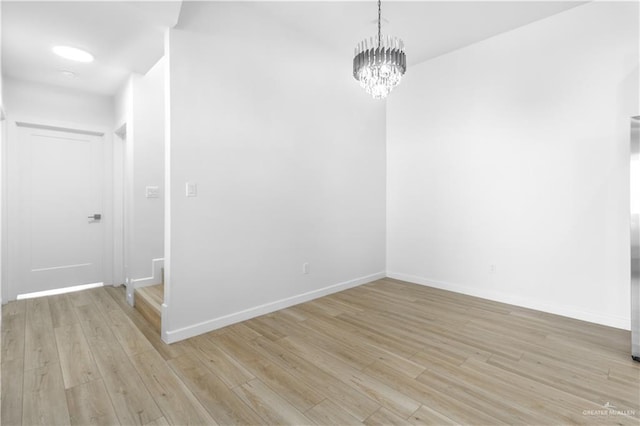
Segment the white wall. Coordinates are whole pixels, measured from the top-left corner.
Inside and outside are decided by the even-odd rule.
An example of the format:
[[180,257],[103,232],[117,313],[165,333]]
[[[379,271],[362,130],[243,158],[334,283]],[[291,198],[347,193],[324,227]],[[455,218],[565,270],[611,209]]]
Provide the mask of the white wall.
[[404,81],[388,102],[387,263],[389,276],[623,328],[629,328],[628,161],[629,117],[638,113],[638,4],[605,2],[584,5],[410,68]]
[[126,125],[132,120],[133,110],[133,91],[132,87],[134,78],[138,77],[140,76],[133,72],[114,96],[114,122],[115,130],[119,130]]
[[5,108],[8,116],[15,118],[26,119],[34,118],[54,123],[80,124],[86,126],[105,128],[113,128],[114,112],[113,98],[108,96],[93,94],[13,79],[14,78],[4,78],[4,90]]
[[[130,278],[140,284],[156,284],[161,282],[160,270],[153,271],[153,259],[162,259],[164,255],[164,106],[164,60],[161,60],[144,75],[133,80],[133,130],[132,134],[133,150],[133,171],[132,194],[133,208],[131,249]],[[159,198],[146,198],[144,189],[148,186],[157,186],[159,190]]]
[[[163,339],[174,341],[240,320],[383,276],[385,265],[385,132],[384,103],[372,101],[352,79],[349,61],[333,56],[300,35],[254,13],[249,3],[190,2],[183,5],[180,25],[169,33],[170,130],[169,151],[170,216],[167,222],[166,284]],[[185,198],[185,182],[198,183],[198,197]],[[310,274],[302,275],[302,264],[310,263]]]

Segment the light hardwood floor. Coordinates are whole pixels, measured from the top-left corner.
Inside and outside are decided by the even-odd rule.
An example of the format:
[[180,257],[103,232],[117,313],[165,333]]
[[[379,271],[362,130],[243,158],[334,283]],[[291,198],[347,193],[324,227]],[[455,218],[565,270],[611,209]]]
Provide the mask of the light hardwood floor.
[[640,365],[629,358],[629,332],[392,280],[382,280],[257,318],[169,346],[162,343],[153,327],[124,302],[124,289],[111,287],[6,304],[2,310],[2,425],[123,424],[275,424],[366,425],[451,424],[640,424]]

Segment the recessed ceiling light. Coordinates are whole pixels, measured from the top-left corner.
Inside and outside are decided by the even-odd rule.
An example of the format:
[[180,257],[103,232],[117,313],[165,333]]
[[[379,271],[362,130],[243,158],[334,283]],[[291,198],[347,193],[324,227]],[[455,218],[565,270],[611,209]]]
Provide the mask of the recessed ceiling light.
[[68,46],[56,46],[52,49],[54,53],[63,58],[79,62],[92,62],[94,58],[92,54],[83,50],[76,48]]
[[74,71],[64,70],[60,70],[60,73],[66,77],[67,77],[71,78],[76,77],[76,73],[72,72]]

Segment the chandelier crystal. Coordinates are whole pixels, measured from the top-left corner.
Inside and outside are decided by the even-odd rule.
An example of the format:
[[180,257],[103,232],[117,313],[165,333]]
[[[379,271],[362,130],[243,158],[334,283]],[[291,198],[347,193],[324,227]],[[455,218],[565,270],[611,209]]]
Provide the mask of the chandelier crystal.
[[381,0],[378,0],[378,32],[377,37],[371,37],[360,42],[355,49],[353,63],[353,76],[367,92],[375,99],[383,99],[399,84],[406,70],[406,55],[404,51],[404,44],[401,39],[389,36],[382,36],[381,29]]

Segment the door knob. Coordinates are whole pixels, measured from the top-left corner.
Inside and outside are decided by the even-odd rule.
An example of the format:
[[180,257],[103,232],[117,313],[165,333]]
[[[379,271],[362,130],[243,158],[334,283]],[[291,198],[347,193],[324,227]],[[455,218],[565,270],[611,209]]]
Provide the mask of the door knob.
[[101,214],[94,214],[90,216],[88,216],[89,219],[96,220],[100,220],[101,218]]

